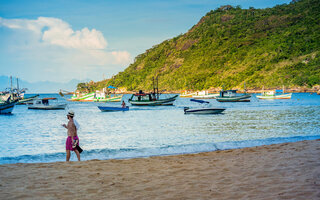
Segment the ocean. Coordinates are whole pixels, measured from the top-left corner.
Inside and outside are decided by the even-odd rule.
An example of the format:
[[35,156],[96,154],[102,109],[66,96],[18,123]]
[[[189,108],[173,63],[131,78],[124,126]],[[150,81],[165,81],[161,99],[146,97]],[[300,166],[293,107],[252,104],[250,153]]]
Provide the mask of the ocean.
[[[61,97],[57,94],[41,94],[40,97],[57,97],[59,101],[68,103],[66,110],[28,110],[27,105],[16,105],[11,115],[0,115],[0,164],[21,163],[36,163],[65,161],[65,142],[68,132],[60,125],[68,122],[66,115],[69,109],[75,111],[75,118],[80,125],[79,135],[81,148],[85,151],[81,155],[81,160],[102,159],[119,159],[204,152],[256,146],[316,139],[320,139],[320,95],[305,93],[294,93],[290,100],[259,100],[253,95],[251,102],[235,103],[220,103],[213,99],[208,100],[212,107],[221,107],[226,108],[224,114],[208,115],[184,115],[183,107],[190,107],[195,108],[203,106],[186,98],[179,98],[175,101],[174,106],[145,107],[131,106],[127,101],[131,95],[124,95],[123,99],[131,109],[127,112],[101,112],[97,106],[104,105],[120,106],[120,103],[93,103],[71,102],[65,100],[71,96]],[[76,155],[72,152],[71,161],[76,161]]]

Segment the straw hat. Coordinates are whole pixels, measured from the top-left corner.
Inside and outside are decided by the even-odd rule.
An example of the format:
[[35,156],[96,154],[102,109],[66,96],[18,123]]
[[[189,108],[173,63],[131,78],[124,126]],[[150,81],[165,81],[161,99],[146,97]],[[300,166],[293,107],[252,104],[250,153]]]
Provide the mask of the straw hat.
[[71,109],[68,113],[68,115],[73,117],[74,115],[74,113]]

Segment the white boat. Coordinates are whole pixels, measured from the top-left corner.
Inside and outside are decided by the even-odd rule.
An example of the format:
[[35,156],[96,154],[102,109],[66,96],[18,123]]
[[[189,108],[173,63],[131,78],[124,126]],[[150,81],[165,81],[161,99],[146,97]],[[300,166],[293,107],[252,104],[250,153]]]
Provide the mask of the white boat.
[[282,94],[278,94],[278,95],[274,92],[276,91],[265,91],[267,92],[262,92],[262,95],[257,95],[256,97],[260,99],[291,99],[292,93]]
[[194,95],[192,95],[192,98],[197,99],[214,99],[220,95],[221,94],[216,93],[218,94],[209,94],[208,91],[200,91],[202,92],[198,92]]
[[226,109],[222,108],[204,108],[190,109],[187,107],[184,108],[184,113],[187,114],[219,114],[221,113]]
[[[218,114],[222,113],[225,109],[226,108],[214,108],[210,107],[202,108],[197,108],[191,109],[188,107],[184,107],[184,114]],[[202,104],[206,104],[209,105],[210,103],[210,102],[202,100],[192,99],[189,100],[195,102]]]
[[38,99],[34,100],[33,105],[29,105],[28,108],[29,109],[49,110],[52,110],[65,109],[65,108],[67,104],[65,103],[59,103],[56,101],[48,101],[51,100],[57,100],[57,98],[44,98],[42,99]]

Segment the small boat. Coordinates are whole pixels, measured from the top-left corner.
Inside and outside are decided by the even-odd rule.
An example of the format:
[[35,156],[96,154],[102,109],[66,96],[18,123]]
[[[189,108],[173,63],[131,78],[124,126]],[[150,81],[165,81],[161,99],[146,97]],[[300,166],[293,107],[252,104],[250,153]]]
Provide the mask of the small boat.
[[[200,108],[190,109],[189,107],[185,107],[184,110],[184,114],[218,114],[222,113],[225,109],[226,108],[209,108],[211,107],[204,108]],[[203,104],[210,104],[210,102],[202,100],[194,99],[190,99],[190,101],[191,101]]]
[[[123,94],[113,94],[108,92],[107,88],[103,88],[103,90],[89,93],[85,94],[87,93],[80,94],[79,92],[75,92],[71,99],[68,99],[68,101],[72,101],[87,102],[120,102],[123,96]],[[108,89],[110,87],[109,85]],[[60,95],[62,96],[61,93]],[[114,86],[113,88],[115,88]]]
[[276,91],[265,91],[267,92],[262,92],[262,94],[260,95],[255,96],[260,99],[291,99],[292,93],[282,94],[277,95],[275,92]]
[[5,101],[1,101],[0,104],[0,114],[11,114],[14,107],[18,101],[19,100],[9,100]]
[[185,107],[184,109],[184,113],[187,114],[219,114],[221,113],[226,109],[222,108],[206,108],[190,109],[189,107]]
[[175,95],[171,97],[162,99],[160,98],[160,94],[152,93],[145,93],[140,90],[139,93],[133,94],[129,100],[127,101],[133,105],[138,106],[158,106],[173,105],[174,102],[178,96],[179,95]]
[[195,96],[196,94],[197,93],[192,93],[187,91],[182,91],[184,92],[180,93],[180,98],[192,98],[194,94]]
[[111,106],[113,107],[109,106],[98,106],[99,109],[103,112],[109,112],[124,111],[129,111],[129,106],[123,107],[117,107]]
[[32,103],[35,99],[39,97],[39,93],[38,95],[31,96],[31,97],[20,99],[17,104],[18,105],[32,104]]
[[250,102],[251,95],[246,93],[242,94],[236,94],[237,90],[225,90],[227,91],[222,90],[221,92],[220,90],[220,95],[215,99],[219,102]]
[[200,91],[202,92],[198,92],[194,95],[192,95],[192,98],[197,99],[214,99],[218,96],[220,95],[218,94],[209,94],[208,91]]
[[95,93],[94,92],[85,94],[76,93],[71,97],[72,98],[67,100],[69,101],[73,101],[88,102],[93,101],[95,99],[94,95],[95,97]]
[[50,101],[50,104],[49,101],[50,100],[57,100],[57,98],[44,98],[42,99],[38,99],[34,100],[33,104],[28,106],[28,109],[32,109],[47,110],[55,110],[66,109],[64,108],[68,105],[67,104],[63,103],[58,103],[57,101],[53,102]]
[[165,98],[161,98],[161,95],[158,90],[158,78],[156,78],[157,83],[157,87],[155,87],[155,79],[153,79],[153,92],[149,93],[145,93],[141,90],[140,89],[139,93],[133,94],[131,97],[131,98],[127,101],[133,105],[138,106],[160,106],[173,105],[174,102],[179,95],[176,95]]

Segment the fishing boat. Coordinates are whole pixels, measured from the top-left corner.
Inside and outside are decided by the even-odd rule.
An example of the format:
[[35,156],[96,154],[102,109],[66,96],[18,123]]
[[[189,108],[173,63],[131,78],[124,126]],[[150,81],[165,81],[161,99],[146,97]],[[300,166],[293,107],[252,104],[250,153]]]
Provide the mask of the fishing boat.
[[129,100],[127,101],[133,105],[138,106],[158,106],[173,105],[174,102],[178,96],[179,95],[175,95],[171,97],[167,98],[160,98],[160,94],[154,93],[145,93],[140,90],[139,93],[133,94]]
[[160,106],[173,105],[174,102],[179,95],[170,96],[166,98],[161,98],[161,94],[159,93],[158,86],[158,76],[156,79],[157,85],[155,88],[155,80],[153,77],[153,92],[149,93],[145,93],[141,90],[140,89],[139,93],[133,94],[129,100],[127,101],[133,105],[138,106]]
[[32,104],[35,99],[39,97],[39,93],[38,95],[36,95],[26,98],[20,99],[17,104],[17,105],[21,105]]
[[90,93],[86,93],[84,94],[76,93],[71,97],[72,98],[67,100],[69,101],[73,101],[88,102],[93,101],[95,97],[94,98],[95,94],[94,92]]
[[[222,113],[225,109],[226,108],[214,108],[210,107],[202,108],[197,108],[191,109],[188,107],[184,107],[184,114],[218,114]],[[203,104],[210,104],[210,102],[201,100],[193,99],[189,100],[191,101]]]
[[[75,92],[75,94],[71,97],[72,98],[67,100],[71,101],[88,102],[120,102],[123,96],[123,94],[115,94],[115,91],[113,94],[109,92],[109,90],[107,89],[117,89],[117,88],[112,86],[108,86],[108,88],[104,88],[103,89],[102,91],[98,91],[89,93],[83,93]],[[61,93],[60,95],[62,96]]]
[[187,91],[182,91],[184,92],[180,93],[180,97],[183,98],[192,98],[193,95],[196,95],[196,93],[189,92]]
[[122,107],[108,106],[98,106],[99,109],[103,112],[109,112],[124,111],[129,111],[129,106]]
[[237,90],[221,90],[220,93],[220,95],[215,99],[219,102],[250,102],[251,95],[246,93],[242,94],[237,94]]
[[214,99],[218,96],[220,95],[218,94],[209,94],[208,91],[202,91],[198,92],[194,95],[192,95],[192,98],[197,99]]
[[0,101],[0,114],[11,114],[13,110],[13,109],[16,104],[18,100],[10,100],[10,99],[6,101]]
[[64,103],[59,103],[57,102],[57,98],[44,98],[42,99],[38,99],[34,100],[33,104],[28,106],[28,109],[48,110],[55,110],[66,109],[64,108],[68,105]]
[[271,99],[291,99],[292,93],[282,94],[277,95],[275,92],[276,91],[265,91],[267,92],[262,92],[262,94],[260,95],[255,96],[259,99],[268,99],[266,100]]

